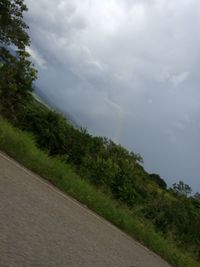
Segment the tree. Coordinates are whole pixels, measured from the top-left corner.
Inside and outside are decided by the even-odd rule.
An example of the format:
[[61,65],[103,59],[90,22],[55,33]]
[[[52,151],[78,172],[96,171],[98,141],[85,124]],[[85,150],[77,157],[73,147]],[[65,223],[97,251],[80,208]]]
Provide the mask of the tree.
[[25,114],[20,117],[20,128],[24,130],[29,131],[33,133],[38,144],[41,148],[46,150],[52,155],[56,155],[60,154],[61,155],[66,154],[65,144],[66,142],[68,129],[69,127],[64,118],[59,114],[53,111],[47,109],[43,110],[37,108],[33,105],[30,105],[27,109]]
[[28,28],[27,24],[23,21],[23,12],[28,10],[23,0],[1,0],[0,3],[0,43],[4,45],[8,45],[12,44],[14,45],[19,49],[25,49],[25,46],[30,44],[30,39],[26,31]]
[[172,189],[177,195],[181,195],[186,196],[190,195],[192,191],[191,187],[183,182],[184,181],[179,181],[179,183],[174,183],[173,185],[173,189]]
[[194,199],[200,202],[200,193],[198,192],[196,192],[194,196]]
[[23,0],[1,0],[0,3],[0,78],[0,111],[4,113],[8,117],[14,119],[21,109],[24,109],[26,103],[33,98],[30,93],[32,90],[32,82],[36,79],[37,73],[32,64],[29,60],[29,54],[25,51],[25,47],[30,44],[30,39],[26,31],[28,27],[23,20],[23,12],[28,10]]
[[167,187],[167,185],[163,179],[157,174],[156,174],[152,173],[154,174],[149,174],[149,178],[157,184],[159,185],[159,187],[165,190]]
[[198,192],[197,192],[193,195],[195,196],[190,197],[190,199],[192,203],[195,208],[199,209],[200,212],[200,193]]
[[32,97],[30,93],[32,90],[32,82],[37,78],[37,73],[32,64],[28,59],[29,55],[25,51],[21,50],[17,51],[15,56],[11,54],[8,50],[2,47],[0,50],[0,78],[1,76],[0,85],[0,111],[7,115],[7,114],[11,116],[14,115],[20,111]]

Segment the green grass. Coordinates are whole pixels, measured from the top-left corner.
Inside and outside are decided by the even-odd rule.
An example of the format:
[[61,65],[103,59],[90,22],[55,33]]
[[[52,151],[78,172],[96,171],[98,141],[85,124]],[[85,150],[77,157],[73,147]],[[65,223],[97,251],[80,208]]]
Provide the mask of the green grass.
[[164,239],[160,234],[156,232],[152,225],[135,216],[132,210],[114,200],[99,189],[98,189],[87,181],[82,179],[76,175],[70,166],[64,163],[58,158],[49,157],[46,153],[38,149],[35,144],[33,137],[29,134],[13,127],[0,116],[0,149],[34,172],[40,175],[71,196],[88,206],[92,210],[101,216],[105,218],[158,254],[168,261],[173,267],[198,267],[200,264],[193,259],[190,254],[184,253],[177,248],[176,248],[174,244]]

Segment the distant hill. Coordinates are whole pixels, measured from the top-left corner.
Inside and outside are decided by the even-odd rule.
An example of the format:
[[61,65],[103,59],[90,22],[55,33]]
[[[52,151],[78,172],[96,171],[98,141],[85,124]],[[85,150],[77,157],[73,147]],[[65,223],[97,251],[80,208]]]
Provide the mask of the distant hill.
[[80,125],[71,113],[64,110],[56,105],[55,104],[50,97],[45,94],[37,87],[35,87],[35,91],[34,91],[33,95],[36,100],[40,102],[47,107],[56,111],[60,113],[76,128],[81,128],[82,125]]

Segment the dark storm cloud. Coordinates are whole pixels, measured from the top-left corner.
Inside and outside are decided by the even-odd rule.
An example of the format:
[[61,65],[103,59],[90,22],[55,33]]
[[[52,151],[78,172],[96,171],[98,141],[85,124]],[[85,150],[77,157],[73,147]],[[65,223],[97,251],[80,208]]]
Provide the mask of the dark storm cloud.
[[39,70],[38,88],[51,98],[60,109],[71,112],[83,126],[87,126],[93,134],[109,136],[132,150],[143,154],[145,165],[150,172],[159,172],[170,184],[181,179],[192,185],[194,190],[200,190],[199,168],[200,148],[199,142],[200,122],[200,92],[199,88],[200,78],[199,74],[200,62],[199,50],[200,44],[200,2],[196,0],[110,0],[50,0],[42,0],[38,1],[26,0],[29,10],[26,19],[30,27],[30,33],[32,40],[32,45],[29,51]]

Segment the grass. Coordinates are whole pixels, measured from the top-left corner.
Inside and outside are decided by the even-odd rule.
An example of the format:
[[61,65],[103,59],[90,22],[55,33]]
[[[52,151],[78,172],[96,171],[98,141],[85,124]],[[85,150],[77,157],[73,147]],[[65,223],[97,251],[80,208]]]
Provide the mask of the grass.
[[172,243],[166,240],[158,233],[155,230],[151,224],[146,222],[135,216],[132,210],[114,200],[91,184],[87,181],[82,179],[76,175],[69,165],[65,164],[58,158],[49,157],[47,153],[38,149],[35,144],[33,136],[10,125],[7,121],[0,117],[0,149],[31,170],[35,172],[52,183],[60,189],[86,205],[92,210],[101,216],[105,218],[133,237],[169,262],[173,267],[200,267],[199,263],[194,260],[190,254],[181,251]]

